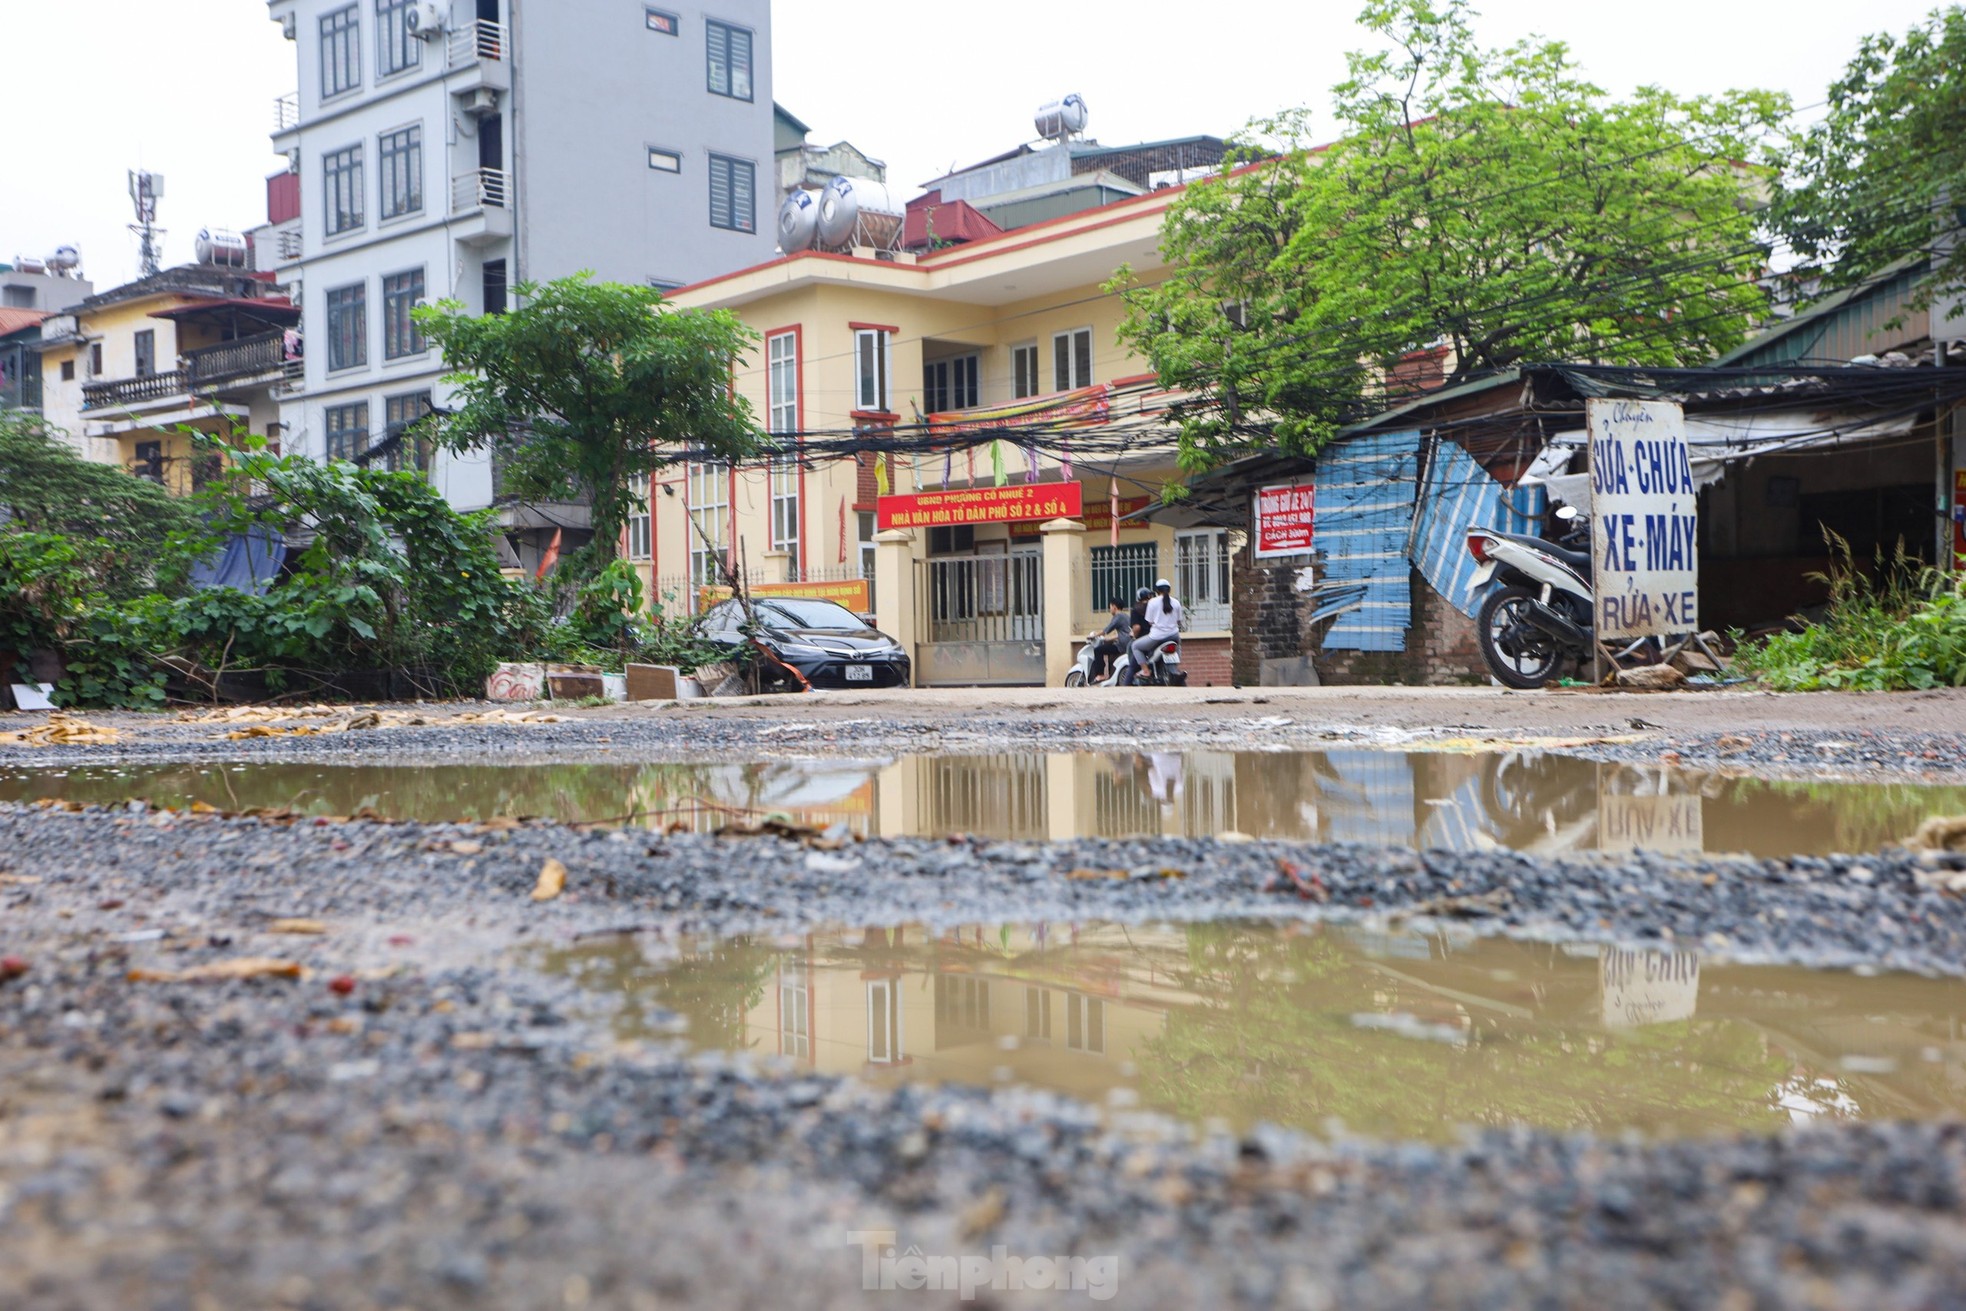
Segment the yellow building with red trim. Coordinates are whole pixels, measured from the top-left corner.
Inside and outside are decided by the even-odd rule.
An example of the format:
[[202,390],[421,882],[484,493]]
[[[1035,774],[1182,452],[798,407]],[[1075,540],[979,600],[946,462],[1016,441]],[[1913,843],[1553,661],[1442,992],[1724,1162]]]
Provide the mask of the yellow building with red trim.
[[[749,465],[680,464],[655,480],[648,515],[631,523],[626,547],[658,599],[688,605],[729,566],[759,585],[794,583],[875,613],[879,626],[911,647],[919,684],[1059,683],[1086,632],[1106,622],[1106,601],[1167,576],[1187,609],[1190,682],[1227,683],[1231,535],[1215,528],[1182,529],[1136,517],[1178,473],[1166,404],[1146,363],[1118,341],[1125,305],[1106,285],[1123,264],[1149,283],[1160,275],[1160,219],[1178,189],[1169,189],[927,254],[802,252],[675,291],[677,308],[729,308],[762,336],[761,348],[736,368],[735,385],[785,454]],[[955,518],[882,527],[882,497],[983,488],[987,500],[1063,483],[1077,484],[1075,517]]]
[[202,482],[220,456],[198,448],[195,433],[223,436],[242,430],[264,435],[278,431],[278,392],[298,362],[297,309],[259,276],[210,265],[188,265],[170,269],[91,296],[42,322],[40,352],[44,416],[92,460],[120,465],[183,495]]

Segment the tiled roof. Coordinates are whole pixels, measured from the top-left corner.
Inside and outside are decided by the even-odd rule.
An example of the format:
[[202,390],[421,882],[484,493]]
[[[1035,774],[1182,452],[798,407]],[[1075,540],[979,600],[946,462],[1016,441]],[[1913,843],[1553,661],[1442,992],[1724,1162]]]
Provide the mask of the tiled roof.
[[933,241],[951,244],[963,243],[1002,234],[1002,228],[964,200],[943,202],[937,189],[907,203],[903,237],[903,248],[914,250],[928,247]]
[[49,316],[48,312],[39,310],[20,308],[0,308],[0,336],[4,336],[28,327],[37,325]]

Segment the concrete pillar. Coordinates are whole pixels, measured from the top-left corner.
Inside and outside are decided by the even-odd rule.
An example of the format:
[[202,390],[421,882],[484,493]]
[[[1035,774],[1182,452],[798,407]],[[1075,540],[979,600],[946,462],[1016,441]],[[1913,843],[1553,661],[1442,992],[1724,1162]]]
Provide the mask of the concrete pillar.
[[1079,829],[1079,798],[1078,781],[1081,765],[1089,765],[1091,761],[1079,753],[1049,753],[1045,758],[1046,771],[1047,837],[1053,841],[1063,841],[1081,836]]
[[923,757],[905,754],[877,774],[875,834],[882,837],[913,836],[921,834],[921,777]]
[[763,553],[761,562],[765,580],[771,582],[791,582],[791,568],[793,557],[790,551],[774,549]]
[[1043,540],[1043,595],[1042,630],[1045,649],[1045,685],[1061,687],[1065,674],[1070,670],[1084,637],[1091,608],[1088,548],[1085,541],[1086,526],[1080,521],[1060,518],[1043,523],[1040,530]]
[[919,664],[917,648],[925,633],[926,623],[916,602],[916,538],[913,532],[901,529],[889,529],[876,534],[874,594],[878,627],[902,645],[914,663]]

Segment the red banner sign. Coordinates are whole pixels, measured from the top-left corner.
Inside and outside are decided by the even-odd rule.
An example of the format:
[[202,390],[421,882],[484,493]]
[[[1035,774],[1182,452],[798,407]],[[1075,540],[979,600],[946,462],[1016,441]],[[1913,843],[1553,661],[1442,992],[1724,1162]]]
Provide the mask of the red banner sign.
[[[1110,531],[1113,521],[1112,509],[1108,500],[1095,498],[1077,517],[1084,523],[1089,533]],[[1154,498],[1140,496],[1121,498],[1118,503],[1120,516],[1123,520],[1127,516],[1147,507]],[[1041,532],[1036,521],[1013,525],[1010,536],[1014,538],[1036,537]],[[1152,526],[1144,522],[1130,521],[1123,524],[1123,528],[1146,528]]]
[[879,530],[999,523],[1078,517],[1082,511],[1082,485],[1076,481],[1023,484],[883,496],[877,499],[877,525]]
[[1253,555],[1257,557],[1278,556],[1308,553],[1313,549],[1315,498],[1314,484],[1307,482],[1259,488],[1256,493],[1255,502]]

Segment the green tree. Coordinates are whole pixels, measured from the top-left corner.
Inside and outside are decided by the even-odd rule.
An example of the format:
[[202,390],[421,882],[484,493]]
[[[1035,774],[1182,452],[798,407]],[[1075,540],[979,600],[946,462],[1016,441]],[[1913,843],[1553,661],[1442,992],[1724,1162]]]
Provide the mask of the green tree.
[[489,444],[503,461],[505,486],[524,498],[545,500],[591,497],[594,536],[587,563],[595,571],[616,557],[620,533],[630,512],[645,503],[632,481],[676,459],[684,447],[720,459],[739,459],[758,449],[759,437],[745,400],[731,389],[731,367],[758,339],[728,310],[680,311],[665,309],[655,288],[593,283],[584,275],[515,288],[519,306],[507,314],[474,316],[453,300],[416,311],[419,327],[441,348],[459,394],[460,408],[432,420],[436,443],[456,451]]
[[1773,223],[1801,256],[1826,264],[1830,285],[1839,286],[1870,279],[1908,259],[1930,251],[1934,256],[1932,275],[1919,287],[1919,303],[1957,303],[1966,293],[1966,243],[1953,236],[1966,220],[1966,8],[1951,4],[1898,38],[1884,33],[1865,38],[1842,78],[1829,89],[1827,114],[1791,143],[1773,205]]
[[73,539],[89,558],[95,589],[116,597],[135,595],[156,581],[159,571],[168,572],[169,547],[195,535],[200,521],[193,506],[150,481],[134,477],[121,468],[85,460],[39,416],[25,411],[0,411],[0,519],[15,529],[58,533]]
[[1387,48],[1348,56],[1349,76],[1333,90],[1339,140],[1311,149],[1303,110],[1253,125],[1225,176],[1190,188],[1167,212],[1161,246],[1169,276],[1147,287],[1120,273],[1130,308],[1120,336],[1151,359],[1164,385],[1194,394],[1179,410],[1184,464],[1202,467],[1225,449],[1248,446],[1259,422],[1264,444],[1312,451],[1344,423],[1401,394],[1395,364],[1415,349],[1443,347],[1447,383],[1529,360],[1568,359],[1663,365],[1700,362],[1740,342],[1764,303],[1750,194],[1761,182],[1758,144],[1786,109],[1782,96],[1758,91],[1686,99],[1649,86],[1620,101],[1583,78],[1560,43],[1531,38],[1495,51],[1476,44],[1463,0],[1371,0],[1359,19]]

